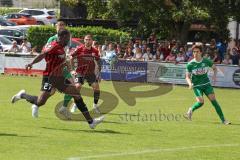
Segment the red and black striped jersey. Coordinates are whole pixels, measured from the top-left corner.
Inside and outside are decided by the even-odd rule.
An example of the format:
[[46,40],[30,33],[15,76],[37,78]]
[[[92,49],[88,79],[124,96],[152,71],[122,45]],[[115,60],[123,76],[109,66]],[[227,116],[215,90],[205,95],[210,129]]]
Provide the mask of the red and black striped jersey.
[[80,46],[79,45],[73,53],[72,56],[73,58],[77,58],[77,67],[76,72],[82,75],[89,75],[94,74],[95,68],[95,62],[93,61],[97,60],[96,61],[100,60],[100,55],[98,51],[98,50],[93,47],[90,48],[92,49],[88,49],[83,45]]
[[56,41],[54,41],[44,46],[42,52],[45,53],[46,53],[45,59],[46,63],[46,68],[44,72],[43,71],[43,75],[47,76],[51,75],[58,76],[62,76],[63,67],[65,66],[65,61],[66,55],[64,49],[65,48]]

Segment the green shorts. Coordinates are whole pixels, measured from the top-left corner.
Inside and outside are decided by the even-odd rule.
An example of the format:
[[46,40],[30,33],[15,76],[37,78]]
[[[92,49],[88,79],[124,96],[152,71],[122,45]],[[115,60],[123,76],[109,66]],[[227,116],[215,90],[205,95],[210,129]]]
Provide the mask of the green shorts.
[[194,93],[196,97],[202,97],[203,96],[203,92],[207,97],[209,94],[214,94],[214,92],[213,87],[209,84],[205,85],[196,87],[193,88]]

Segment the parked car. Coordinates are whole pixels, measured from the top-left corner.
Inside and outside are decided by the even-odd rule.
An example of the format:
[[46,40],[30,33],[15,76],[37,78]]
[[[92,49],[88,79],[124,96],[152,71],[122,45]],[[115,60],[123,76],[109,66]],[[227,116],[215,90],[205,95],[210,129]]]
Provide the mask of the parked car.
[[3,50],[4,51],[8,51],[12,46],[12,41],[11,41],[7,38],[1,35],[0,36],[0,45],[2,46]]
[[20,30],[12,28],[3,28],[5,29],[0,29],[0,35],[2,35],[11,40],[13,40],[17,41],[17,42],[19,45],[26,36],[26,34]]
[[54,10],[44,9],[24,9],[19,12],[20,13],[26,13],[31,15],[37,20],[37,24],[40,25],[47,25],[56,24],[57,22],[57,20],[56,15]]
[[16,23],[8,21],[5,17],[1,16],[0,17],[0,26],[16,26]]
[[37,23],[36,19],[29,14],[21,13],[11,13],[9,14],[8,14],[4,17],[7,19],[12,22],[14,22],[18,24],[19,25],[36,25]]
[[30,27],[38,27],[41,25],[19,25],[15,26],[1,27],[0,29],[16,29],[20,31],[26,35],[27,35],[27,33]]

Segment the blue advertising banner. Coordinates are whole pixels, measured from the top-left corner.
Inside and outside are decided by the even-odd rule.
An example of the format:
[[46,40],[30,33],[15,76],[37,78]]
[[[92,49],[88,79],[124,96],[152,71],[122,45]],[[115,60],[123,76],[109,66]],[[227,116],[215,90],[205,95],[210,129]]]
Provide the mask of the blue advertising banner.
[[147,82],[147,62],[132,61],[120,60],[112,66],[104,60],[102,60],[102,66],[101,75],[102,79],[107,80],[125,81],[140,82]]

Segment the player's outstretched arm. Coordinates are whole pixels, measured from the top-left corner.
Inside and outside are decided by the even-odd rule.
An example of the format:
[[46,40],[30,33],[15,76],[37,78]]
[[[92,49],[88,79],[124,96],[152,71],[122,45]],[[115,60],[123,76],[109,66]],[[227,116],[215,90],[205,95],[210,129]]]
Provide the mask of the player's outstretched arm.
[[186,74],[186,80],[189,86],[189,89],[192,89],[193,85],[192,86],[191,75],[188,71]]
[[43,53],[42,53],[35,57],[34,60],[30,63],[26,65],[26,69],[29,70],[27,69],[31,69],[34,64],[40,62],[44,57],[45,59],[46,53],[47,52]]

